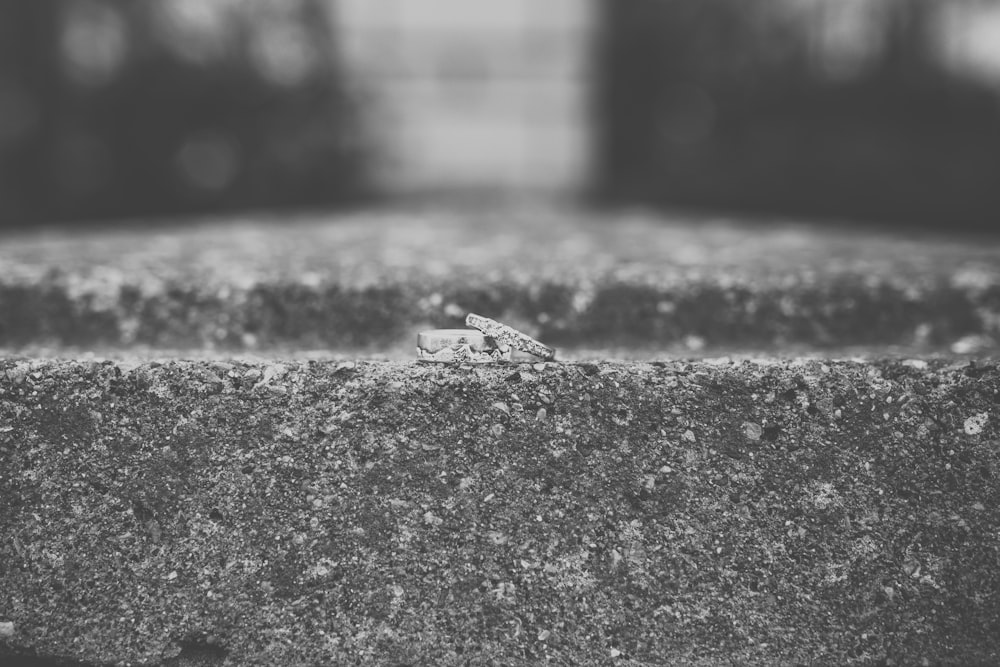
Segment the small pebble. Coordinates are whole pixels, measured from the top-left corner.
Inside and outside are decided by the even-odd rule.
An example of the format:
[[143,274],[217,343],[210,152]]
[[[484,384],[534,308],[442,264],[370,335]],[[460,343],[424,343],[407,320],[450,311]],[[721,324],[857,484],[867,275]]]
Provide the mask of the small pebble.
[[762,437],[763,431],[762,427],[758,424],[750,422],[744,422],[742,429],[744,434],[747,439],[754,441],[758,441]]
[[10,637],[14,635],[15,629],[14,623],[9,621],[0,622],[0,637]]
[[988,420],[988,413],[980,413],[966,419],[964,423],[964,432],[969,435],[977,435],[982,432]]
[[25,379],[31,366],[27,363],[17,363],[14,367],[7,370],[6,373],[9,380],[15,385],[21,384]]

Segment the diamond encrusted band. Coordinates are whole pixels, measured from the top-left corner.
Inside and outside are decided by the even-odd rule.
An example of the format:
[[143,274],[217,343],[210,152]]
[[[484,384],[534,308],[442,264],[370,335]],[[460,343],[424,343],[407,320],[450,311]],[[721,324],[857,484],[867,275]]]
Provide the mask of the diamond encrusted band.
[[549,361],[555,357],[555,350],[519,331],[496,321],[470,312],[466,319],[466,324],[479,330],[488,337],[496,341],[498,348],[509,352],[510,347],[533,355]]

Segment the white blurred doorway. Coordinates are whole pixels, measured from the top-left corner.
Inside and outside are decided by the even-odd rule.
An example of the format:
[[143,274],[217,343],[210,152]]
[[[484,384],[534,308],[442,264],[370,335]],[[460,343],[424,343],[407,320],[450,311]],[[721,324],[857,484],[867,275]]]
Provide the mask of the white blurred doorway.
[[332,0],[336,34],[351,88],[361,101],[363,125],[374,153],[374,172],[379,186],[390,195],[455,195],[474,194],[572,198],[587,188],[591,167],[591,57],[596,12],[590,0]]

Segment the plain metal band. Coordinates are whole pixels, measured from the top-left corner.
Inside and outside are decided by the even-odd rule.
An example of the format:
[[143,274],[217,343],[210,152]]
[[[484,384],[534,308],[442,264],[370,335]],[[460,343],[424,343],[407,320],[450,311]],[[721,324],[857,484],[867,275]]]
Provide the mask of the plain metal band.
[[488,352],[496,349],[495,343],[483,333],[475,329],[437,329],[421,331],[417,336],[417,348],[431,354],[453,346],[468,345],[471,351],[478,352]]
[[434,353],[427,352],[417,347],[418,360],[425,362],[453,364],[462,364],[466,363],[477,364],[491,364],[511,361],[511,351],[503,352],[495,348],[490,351],[471,351],[468,345],[454,345]]

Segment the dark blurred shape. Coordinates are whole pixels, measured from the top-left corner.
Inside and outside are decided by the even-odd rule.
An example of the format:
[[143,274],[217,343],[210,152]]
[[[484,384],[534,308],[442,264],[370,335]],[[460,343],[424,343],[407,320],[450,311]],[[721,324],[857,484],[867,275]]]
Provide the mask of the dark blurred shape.
[[979,26],[981,46],[990,39],[982,27],[988,17],[1000,38],[998,3],[979,0],[779,0],[764,3],[741,0],[602,0],[604,36],[599,60],[597,178],[599,193],[608,201],[704,206],[745,211],[886,220],[990,228],[1000,210],[1000,51],[982,48],[978,62],[994,63],[992,74],[961,59],[975,42],[964,40],[970,26]]
[[365,160],[353,106],[340,81],[326,0],[244,0],[0,0],[0,224],[27,224],[40,221],[122,218],[267,207],[337,204],[355,200],[367,191]]

